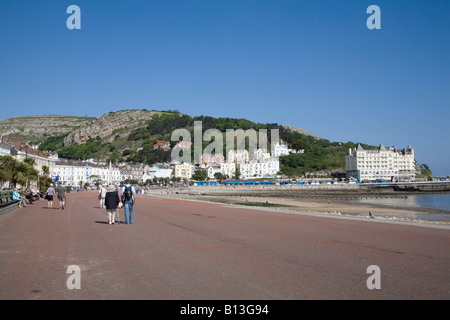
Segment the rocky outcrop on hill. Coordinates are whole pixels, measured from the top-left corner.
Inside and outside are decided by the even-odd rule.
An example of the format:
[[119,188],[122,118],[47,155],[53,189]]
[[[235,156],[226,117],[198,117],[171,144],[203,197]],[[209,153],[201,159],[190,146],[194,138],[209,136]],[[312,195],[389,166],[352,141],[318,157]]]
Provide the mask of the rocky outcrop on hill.
[[64,140],[64,145],[81,144],[91,138],[95,138],[99,137],[103,143],[111,142],[118,138],[126,138],[131,130],[135,129],[140,126],[144,126],[148,120],[151,120],[154,114],[162,112],[143,110],[127,110],[108,113],[97,118],[67,116],[49,115],[27,116],[16,117],[4,120],[0,122],[0,135],[6,140],[12,143],[17,142],[26,143],[43,141],[47,137],[66,134],[68,135]]
[[317,139],[321,139],[321,138],[304,130],[303,129],[290,126],[286,126],[284,125],[282,126],[292,131],[298,132],[302,134],[311,136]]
[[85,142],[89,139],[98,137],[105,143],[113,142],[117,137],[128,136],[129,132],[137,127],[145,125],[146,122],[152,119],[153,115],[161,112],[145,110],[127,110],[125,111],[111,112],[101,116],[69,133],[69,135],[65,138],[64,143],[65,146],[77,143],[81,144]]
[[[16,137],[23,137],[24,139],[37,140],[44,137],[57,135],[66,134],[90,122],[96,118],[52,115],[40,115],[38,116],[24,116],[7,119],[0,122],[0,134],[5,138],[9,136],[15,136],[11,139],[21,140]],[[26,141],[20,141],[25,143]]]

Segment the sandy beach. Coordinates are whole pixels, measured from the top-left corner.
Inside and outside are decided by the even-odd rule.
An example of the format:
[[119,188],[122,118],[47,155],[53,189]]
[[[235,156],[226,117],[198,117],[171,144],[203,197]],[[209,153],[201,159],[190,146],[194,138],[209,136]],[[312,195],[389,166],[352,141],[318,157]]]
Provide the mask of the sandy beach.
[[337,197],[326,199],[328,197],[312,197],[294,198],[283,192],[264,192],[255,190],[251,192],[239,190],[225,194],[216,191],[210,192],[193,188],[180,189],[182,190],[170,189],[156,189],[148,191],[147,195],[163,198],[221,203],[229,205],[252,207],[263,209],[281,211],[292,213],[314,214],[332,216],[338,216],[359,219],[375,219],[389,221],[409,222],[423,224],[445,225],[450,227],[450,212],[445,210],[405,207],[367,203],[356,202],[348,199],[342,200]]

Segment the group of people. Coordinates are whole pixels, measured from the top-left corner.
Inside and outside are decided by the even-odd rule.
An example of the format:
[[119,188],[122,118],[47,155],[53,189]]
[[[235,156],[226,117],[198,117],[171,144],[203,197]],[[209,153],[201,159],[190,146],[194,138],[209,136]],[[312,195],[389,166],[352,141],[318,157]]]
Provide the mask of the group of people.
[[53,201],[56,194],[58,201],[59,199],[59,209],[64,210],[65,205],[66,201],[66,191],[64,187],[60,185],[55,189],[53,183],[52,185],[51,183],[46,192],[45,197],[47,199],[48,205],[48,209],[52,209],[53,207]]
[[[125,220],[125,224],[132,224],[133,222],[134,206],[136,202],[136,189],[128,182],[121,188],[113,186],[101,187],[99,193],[100,207],[106,209],[109,224],[114,224],[116,215],[119,223],[119,208],[124,208]],[[45,197],[48,203],[48,209],[52,209],[55,195],[59,201],[59,209],[64,210],[66,202],[66,192],[64,186],[59,186],[55,189],[53,184],[51,184],[46,191]],[[26,201],[15,188],[12,196],[13,200],[18,200],[19,207],[26,206]]]
[[132,224],[133,220],[134,206],[136,202],[136,191],[134,187],[127,181],[125,185],[121,188],[113,186],[109,186],[105,187],[103,186],[99,189],[99,193],[100,207],[106,210],[109,224],[115,224],[115,220],[116,214],[119,224],[119,209],[123,207],[124,208],[125,222],[127,224]]
[[[116,214],[119,224],[119,209],[123,207],[125,216],[125,224],[132,224],[133,222],[134,206],[136,202],[136,189],[127,181],[126,185],[121,188],[113,186],[101,186],[99,193],[100,207],[106,209],[109,224],[115,224],[115,220]],[[62,186],[57,186],[55,189],[53,184],[50,184],[46,191],[44,198],[47,200],[47,208],[52,209],[55,195],[59,201],[59,209],[64,210],[66,203],[66,189]],[[25,207],[27,202],[24,197],[21,196],[16,188],[12,195],[12,199],[18,201],[19,207]]]
[[[55,195],[59,201],[59,209],[63,210],[65,205],[66,200],[66,196],[65,187],[59,186],[55,189],[53,184],[50,184],[46,191],[44,198],[47,199],[47,208],[52,210],[53,206],[53,202]],[[28,199],[28,198],[20,194],[17,188],[15,188],[12,195],[12,201],[18,201],[19,208],[28,206],[26,205],[32,202],[32,198]],[[32,195],[34,190],[30,189]]]

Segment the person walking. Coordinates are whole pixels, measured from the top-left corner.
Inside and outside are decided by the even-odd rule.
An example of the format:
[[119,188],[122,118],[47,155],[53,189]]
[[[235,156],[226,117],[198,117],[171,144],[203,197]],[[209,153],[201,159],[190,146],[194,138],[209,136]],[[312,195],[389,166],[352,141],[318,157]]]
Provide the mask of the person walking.
[[64,210],[65,205],[66,201],[66,191],[64,187],[60,185],[56,188],[57,196],[57,197],[59,201],[59,208],[63,210]]
[[[124,202],[120,201],[117,208],[116,213],[117,219],[117,223],[121,224],[120,223],[120,219],[119,214],[121,208],[123,208],[123,203]],[[119,186],[116,186],[116,190],[119,195],[119,199],[122,199],[121,191]]]
[[100,208],[105,208],[105,198],[107,191],[107,190],[103,184],[100,188],[99,195],[100,204]]
[[131,185],[129,180],[127,180],[125,185],[121,190],[123,201],[125,219],[125,223],[128,224],[132,224],[133,222],[134,206],[136,202],[136,193],[135,188]]
[[54,187],[53,189],[53,183],[52,185],[51,183],[46,192],[48,204],[48,209],[52,209],[53,207],[53,202],[55,191]]
[[115,216],[120,200],[119,194],[115,187],[108,187],[107,191],[105,195],[105,206],[109,222],[109,224],[114,224],[115,222]]

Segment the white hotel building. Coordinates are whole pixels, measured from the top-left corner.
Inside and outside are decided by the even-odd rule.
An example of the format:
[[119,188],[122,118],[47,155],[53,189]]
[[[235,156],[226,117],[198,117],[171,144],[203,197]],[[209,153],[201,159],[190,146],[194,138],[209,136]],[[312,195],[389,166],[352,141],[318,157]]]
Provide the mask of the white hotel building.
[[64,186],[79,186],[88,183],[92,185],[101,180],[102,184],[116,184],[121,182],[123,178],[120,168],[111,165],[107,166],[104,166],[87,163],[74,163],[76,164],[58,162],[52,168],[52,176],[59,178],[59,183]]
[[239,163],[237,166],[241,174],[241,178],[244,179],[260,178],[275,177],[279,170],[279,159],[274,157],[262,159],[255,159],[247,162]]
[[279,160],[278,156],[272,157],[266,150],[260,149],[255,150],[252,159],[250,159],[248,151],[244,149],[235,151],[231,149],[228,154],[227,163],[236,163],[236,168],[241,174],[241,179],[263,178],[272,177],[276,176],[280,168],[279,164]]
[[226,162],[218,164],[211,165],[206,168],[208,175],[209,178],[214,179],[215,177],[214,175],[217,173],[221,173],[231,179],[235,173],[236,169],[236,164],[234,163],[224,163]]
[[350,149],[346,157],[346,179],[355,179],[362,182],[367,181],[387,180],[390,181],[415,181],[415,163],[414,150],[409,146],[405,149],[399,149],[392,147],[387,148],[382,145],[377,149],[371,149],[365,150],[359,143],[356,148]]
[[30,158],[34,160],[34,169],[36,169],[40,175],[44,175],[43,166],[47,166],[50,172],[52,171],[59,156],[55,153],[50,153],[44,152],[34,149],[27,147],[19,146],[10,149],[10,155],[14,158],[19,161],[23,161],[27,158]]

